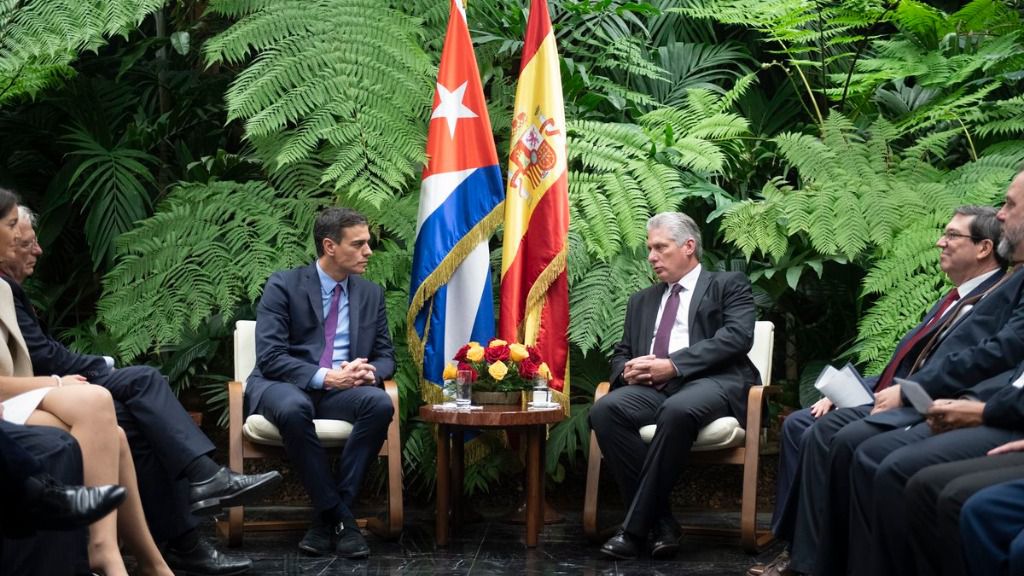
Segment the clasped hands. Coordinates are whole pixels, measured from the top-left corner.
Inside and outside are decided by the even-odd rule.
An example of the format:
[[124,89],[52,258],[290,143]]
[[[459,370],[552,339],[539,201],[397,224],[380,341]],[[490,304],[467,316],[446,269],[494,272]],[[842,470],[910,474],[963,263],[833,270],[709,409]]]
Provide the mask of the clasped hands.
[[90,384],[84,376],[77,374],[67,375],[59,376],[55,375],[55,381],[50,382],[55,386],[60,386],[81,385]]
[[[985,404],[979,401],[960,399],[939,399],[934,401],[926,416],[926,420],[933,432],[937,434],[960,428],[980,426],[983,422],[982,415]],[[893,385],[875,394],[875,405],[870,413],[874,414],[902,406],[899,385]]]
[[338,369],[328,370],[325,376],[323,385],[323,389],[346,389],[364,385],[372,385],[376,383],[375,367],[364,358],[357,358],[349,362],[342,362]]
[[668,358],[658,358],[653,355],[645,355],[628,360],[624,367],[622,377],[626,384],[651,386],[665,382],[676,376],[675,368]]

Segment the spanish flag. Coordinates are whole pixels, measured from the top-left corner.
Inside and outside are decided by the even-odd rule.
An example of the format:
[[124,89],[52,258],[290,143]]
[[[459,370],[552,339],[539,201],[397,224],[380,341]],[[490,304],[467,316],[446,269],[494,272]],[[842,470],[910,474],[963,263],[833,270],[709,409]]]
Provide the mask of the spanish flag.
[[505,205],[500,302],[499,334],[502,339],[534,345],[552,372],[551,387],[563,405],[568,406],[568,331],[569,308],[566,268],[568,241],[569,216],[566,150],[566,132],[558,55],[546,0],[531,0],[519,80],[515,100]]

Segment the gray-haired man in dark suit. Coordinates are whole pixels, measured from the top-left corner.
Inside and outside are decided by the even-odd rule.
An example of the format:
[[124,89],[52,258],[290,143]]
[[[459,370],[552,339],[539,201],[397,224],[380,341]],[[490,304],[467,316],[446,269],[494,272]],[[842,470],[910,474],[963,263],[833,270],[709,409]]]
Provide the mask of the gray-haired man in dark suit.
[[[680,530],[670,511],[669,495],[701,428],[713,420],[730,415],[744,422],[748,389],[757,379],[757,370],[746,356],[753,343],[755,312],[750,282],[743,273],[706,271],[700,266],[701,248],[700,230],[690,217],[681,213],[660,213],[648,220],[648,260],[661,282],[631,296],[627,307],[623,338],[616,347],[611,364],[611,392],[592,407],[589,420],[629,509],[621,530],[601,547],[602,554],[616,558],[636,558],[651,532],[650,550],[653,558],[668,557],[677,552]],[[649,447],[640,437],[640,427],[657,423],[657,431]]]

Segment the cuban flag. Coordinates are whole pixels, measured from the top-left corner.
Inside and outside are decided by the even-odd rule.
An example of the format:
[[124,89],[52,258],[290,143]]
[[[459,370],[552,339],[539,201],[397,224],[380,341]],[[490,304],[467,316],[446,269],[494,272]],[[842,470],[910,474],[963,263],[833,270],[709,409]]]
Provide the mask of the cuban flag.
[[422,370],[421,379],[423,396],[426,401],[438,402],[445,362],[450,362],[460,347],[471,341],[485,343],[494,336],[495,323],[488,241],[503,219],[504,188],[485,101],[467,24],[462,0],[452,0],[446,38],[440,62],[427,139],[428,161],[423,174],[414,251],[408,317],[410,351]]

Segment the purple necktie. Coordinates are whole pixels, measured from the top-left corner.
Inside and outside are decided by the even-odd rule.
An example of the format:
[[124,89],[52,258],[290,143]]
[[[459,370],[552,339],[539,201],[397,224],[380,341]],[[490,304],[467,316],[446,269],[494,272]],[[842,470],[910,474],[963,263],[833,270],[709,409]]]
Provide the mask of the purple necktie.
[[324,335],[325,345],[320,359],[319,366],[324,368],[331,369],[333,365],[334,340],[336,335],[337,329],[340,296],[342,289],[340,284],[336,284],[334,288],[327,318],[326,317],[324,328]]
[[665,305],[663,313],[655,335],[652,352],[656,358],[668,358],[669,352],[669,343],[672,330],[678,311],[680,298],[678,293],[682,290],[682,286],[678,284],[674,284]]

